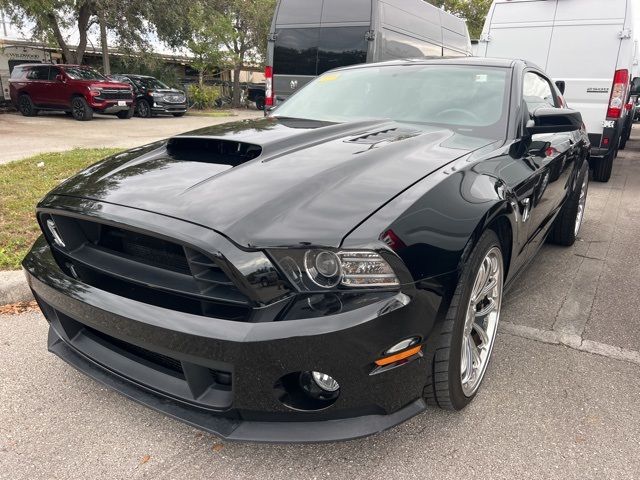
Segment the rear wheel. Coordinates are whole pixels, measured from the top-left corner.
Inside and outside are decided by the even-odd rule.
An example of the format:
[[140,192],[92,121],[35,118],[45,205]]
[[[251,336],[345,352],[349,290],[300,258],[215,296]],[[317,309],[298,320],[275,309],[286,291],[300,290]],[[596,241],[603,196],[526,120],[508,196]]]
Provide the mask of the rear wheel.
[[255,101],[257,109],[260,110],[264,110],[265,106],[265,97],[263,96],[258,96]]
[[38,113],[38,109],[36,109],[30,97],[26,94],[22,94],[19,98],[18,102],[18,106],[19,110],[23,116],[36,116]]
[[136,114],[140,117],[144,118],[148,118],[151,117],[151,109],[148,101],[144,99],[141,99],[137,102],[136,107]]
[[559,245],[570,246],[574,244],[582,224],[584,216],[588,191],[589,175],[588,167],[585,161],[577,178],[575,189],[570,195],[555,221],[553,228],[549,237],[550,241]]
[[504,276],[503,258],[499,239],[494,231],[488,229],[480,238],[462,272],[438,339],[431,370],[428,374],[424,395],[428,404],[451,410],[461,410],[473,400],[483,380],[491,355],[497,331],[501,305]]
[[75,120],[82,121],[88,121],[92,119],[93,115],[93,111],[84,98],[80,96],[75,96],[77,97],[73,97],[71,107],[72,105],[72,115]]

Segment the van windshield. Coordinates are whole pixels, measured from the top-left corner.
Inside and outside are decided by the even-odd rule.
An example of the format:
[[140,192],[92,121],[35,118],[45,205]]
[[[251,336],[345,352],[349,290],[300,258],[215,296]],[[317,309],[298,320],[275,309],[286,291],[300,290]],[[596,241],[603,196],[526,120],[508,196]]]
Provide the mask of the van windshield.
[[416,64],[410,65],[391,65],[350,69],[326,73],[313,81],[274,110],[273,117],[287,117],[337,123],[369,119],[389,119],[401,122],[430,124],[449,128],[471,135],[488,138],[503,138],[506,131],[508,95],[509,69],[496,67]]
[[275,74],[315,76],[334,68],[366,62],[367,48],[366,32],[370,28],[362,26],[349,26],[347,27],[286,28],[277,30],[274,52],[273,68]]

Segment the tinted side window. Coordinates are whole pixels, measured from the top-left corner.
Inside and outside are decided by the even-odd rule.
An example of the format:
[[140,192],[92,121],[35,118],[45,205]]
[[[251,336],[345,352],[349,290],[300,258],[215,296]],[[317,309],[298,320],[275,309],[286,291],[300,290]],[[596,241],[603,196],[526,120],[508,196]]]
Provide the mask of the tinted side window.
[[278,30],[275,45],[274,52],[273,69],[275,74],[308,75],[316,75],[316,66],[318,50],[319,28],[286,28]]
[[366,62],[368,43],[365,37],[368,27],[322,27],[320,34],[318,53],[318,60],[317,75],[321,74],[331,69],[339,67],[362,63]]
[[524,77],[523,88],[523,97],[528,107],[529,112],[532,113],[538,108],[557,107],[555,98],[550,84],[547,80],[535,73],[531,72],[526,72]]
[[48,80],[53,81],[57,80],[56,79],[56,76],[61,73],[60,69],[56,67],[50,67],[49,69]]
[[48,80],[49,66],[43,67],[32,67],[26,77],[31,80]]

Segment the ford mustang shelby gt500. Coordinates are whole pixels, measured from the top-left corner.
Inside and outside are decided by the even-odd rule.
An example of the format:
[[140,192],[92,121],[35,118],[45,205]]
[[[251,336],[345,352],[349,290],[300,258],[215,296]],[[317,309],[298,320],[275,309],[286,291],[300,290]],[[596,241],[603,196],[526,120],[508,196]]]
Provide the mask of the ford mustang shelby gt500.
[[349,67],[328,72],[310,83],[264,118],[209,127],[121,153],[97,163],[60,185],[38,204],[37,217],[43,233],[23,262],[30,286],[50,325],[48,349],[76,368],[133,399],[183,421],[232,440],[313,442],[354,438],[384,430],[422,412],[428,404],[458,411],[474,398],[486,372],[497,331],[503,291],[547,240],[571,246],[582,223],[588,184],[588,139],[579,113],[566,108],[558,89],[537,67],[522,61],[467,58],[405,61]]

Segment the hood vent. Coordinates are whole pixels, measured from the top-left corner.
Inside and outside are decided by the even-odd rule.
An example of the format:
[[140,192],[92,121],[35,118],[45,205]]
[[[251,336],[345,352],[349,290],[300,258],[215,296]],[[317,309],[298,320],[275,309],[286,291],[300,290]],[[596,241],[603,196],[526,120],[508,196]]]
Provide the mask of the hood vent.
[[169,139],[166,148],[170,157],[177,160],[227,165],[234,167],[256,158],[262,153],[262,148],[258,145],[247,143],[204,137],[199,137],[177,136]]
[[348,142],[353,143],[372,145],[382,142],[389,142],[401,140],[412,137],[421,133],[417,130],[397,128],[390,128],[388,129],[382,130],[375,132],[366,134],[347,140]]

